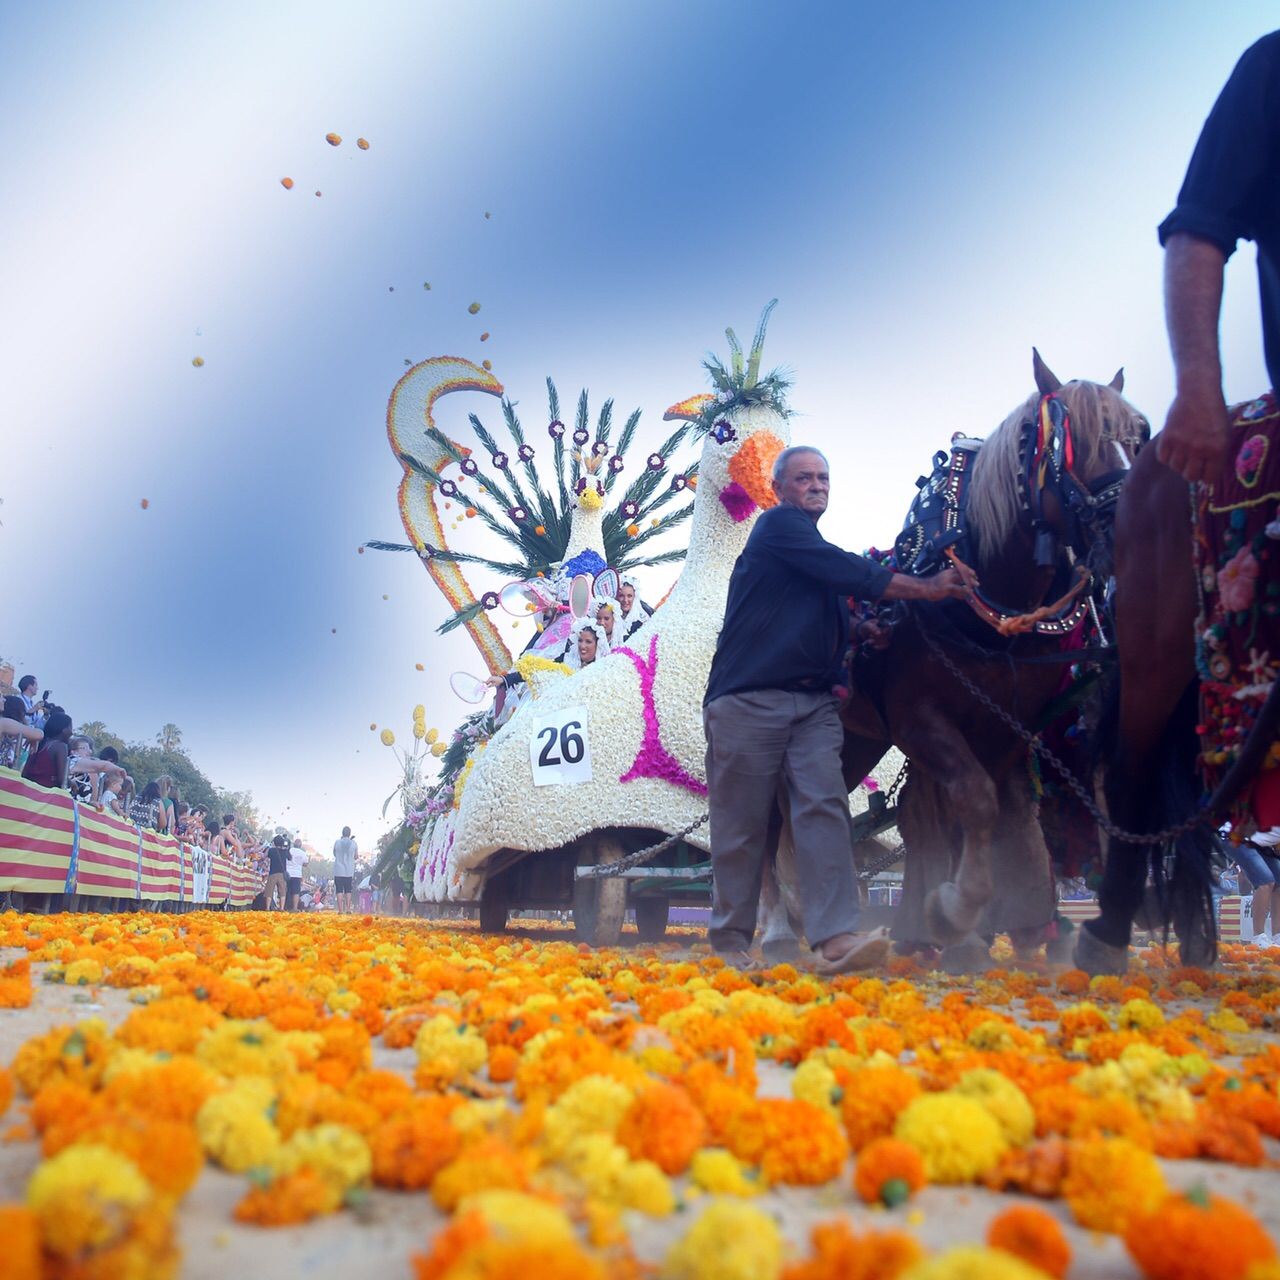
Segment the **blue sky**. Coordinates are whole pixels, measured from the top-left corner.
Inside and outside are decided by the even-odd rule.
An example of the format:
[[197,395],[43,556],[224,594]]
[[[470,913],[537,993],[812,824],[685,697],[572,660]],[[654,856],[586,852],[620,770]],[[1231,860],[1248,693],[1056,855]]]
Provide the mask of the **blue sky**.
[[[704,388],[698,361],[730,324],[748,330],[768,297],[780,298],[766,355],[796,371],[794,434],[828,450],[836,489],[823,532],[851,548],[890,540],[930,454],[957,429],[984,435],[1029,391],[1033,342],[1060,375],[1106,379],[1123,363],[1129,397],[1158,423],[1171,393],[1154,227],[1172,204],[1201,121],[1239,54],[1275,21],[1267,4],[761,4],[18,4],[0,3],[0,113],[10,124],[0,178],[0,443],[3,447],[0,654],[35,672],[73,714],[143,738],[171,719],[204,769],[325,845],[348,822],[367,847],[396,773],[370,722],[407,736],[414,702],[443,728],[466,710],[447,690],[448,672],[476,665],[465,636],[436,637],[444,602],[410,558],[354,553],[364,538],[400,536],[384,404],[408,357],[487,356],[530,425],[542,425],[543,378],[642,410],[650,440],[667,405]],[[1224,319],[1228,396],[1242,399],[1265,388],[1251,249],[1232,261]],[[466,411],[496,422],[493,401],[455,397],[440,424],[464,436]]]

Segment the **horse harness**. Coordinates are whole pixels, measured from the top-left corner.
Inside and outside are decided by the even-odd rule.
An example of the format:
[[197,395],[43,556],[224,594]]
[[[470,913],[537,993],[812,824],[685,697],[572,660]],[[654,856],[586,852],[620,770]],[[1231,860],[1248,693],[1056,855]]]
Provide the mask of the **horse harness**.
[[[1044,494],[1056,496],[1067,518],[1066,544],[1081,558],[1073,586],[1058,600],[1030,614],[997,603],[975,589],[969,604],[981,619],[1004,636],[1029,631],[1042,635],[1063,636],[1071,633],[1094,606],[1089,591],[1094,577],[1084,562],[1113,517],[1126,470],[1109,471],[1089,486],[1075,472],[1075,446],[1068,407],[1057,393],[1041,396],[1036,415],[1020,424],[1018,502],[1032,526],[1037,567],[1053,567],[1058,558],[1058,536],[1044,518]],[[935,573],[950,563],[969,563],[973,555],[967,513],[970,479],[982,441],[956,434],[949,450],[935,453],[932,474],[917,479],[918,492],[894,546],[893,559],[899,571],[919,576]]]

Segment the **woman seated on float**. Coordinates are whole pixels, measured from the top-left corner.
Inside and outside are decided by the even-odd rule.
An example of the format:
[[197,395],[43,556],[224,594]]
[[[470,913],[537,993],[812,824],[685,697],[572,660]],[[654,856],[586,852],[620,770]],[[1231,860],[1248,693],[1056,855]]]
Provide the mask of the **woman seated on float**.
[[572,633],[574,641],[565,660],[571,670],[579,670],[598,661],[610,652],[610,643],[604,627],[601,623],[584,618],[575,622]]
[[[621,642],[621,637],[617,627],[618,609],[615,600],[605,597],[597,597],[595,601],[595,621],[603,628],[607,642],[611,647]],[[619,636],[615,641],[615,634]]]
[[623,574],[620,581],[617,598],[623,643],[630,639],[631,635],[651,617],[653,610],[640,600],[638,581],[631,575]]

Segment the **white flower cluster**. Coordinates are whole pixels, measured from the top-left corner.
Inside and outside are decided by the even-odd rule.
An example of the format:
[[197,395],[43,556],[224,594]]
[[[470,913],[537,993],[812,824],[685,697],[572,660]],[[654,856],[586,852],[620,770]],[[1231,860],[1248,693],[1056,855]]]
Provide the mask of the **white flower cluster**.
[[[706,812],[706,797],[665,779],[643,777],[624,783],[620,781],[637,760],[645,735],[644,708],[637,666],[625,654],[614,653],[570,677],[540,683],[539,695],[499,730],[468,776],[458,811],[443,815],[420,852],[415,882],[416,897],[436,900],[478,897],[485,862],[499,849],[541,851],[556,848],[603,828],[633,828],[676,833]],[[722,444],[709,435],[703,445],[687,561],[668,599],[631,638],[627,647],[647,662],[651,640],[658,638],[654,699],[662,745],[692,778],[705,782],[705,741],[700,708],[725,608],[730,575],[754,521],[735,522],[718,498],[730,481],[729,463],[748,438],[769,431],[784,446],[790,438],[786,419],[772,408],[756,405],[729,410],[735,437]],[[593,778],[575,785],[534,786],[531,760],[535,717],[576,706],[586,707]],[[710,844],[705,825],[690,840],[705,850]]]

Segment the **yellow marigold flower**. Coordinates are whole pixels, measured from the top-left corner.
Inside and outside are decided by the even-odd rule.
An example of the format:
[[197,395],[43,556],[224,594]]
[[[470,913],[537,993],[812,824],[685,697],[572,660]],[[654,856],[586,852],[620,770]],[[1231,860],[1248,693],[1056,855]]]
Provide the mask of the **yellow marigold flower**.
[[560,1164],[574,1176],[591,1195],[606,1199],[612,1197],[616,1181],[626,1167],[629,1159],[627,1151],[612,1138],[604,1134],[594,1133],[576,1137],[561,1155]]
[[598,1133],[613,1137],[633,1099],[633,1092],[620,1081],[594,1073],[571,1084],[545,1114],[543,1128],[543,1139],[548,1155],[555,1159],[563,1154],[574,1139],[587,1134]]
[[764,1189],[760,1180],[728,1150],[707,1148],[695,1154],[690,1169],[690,1177],[693,1184],[703,1190],[714,1194],[747,1197],[758,1195]]
[[658,1166],[649,1160],[629,1161],[615,1179],[612,1195],[623,1207],[641,1212],[654,1217],[664,1217],[675,1211],[676,1198],[671,1182]]
[[422,740],[425,738],[426,733],[425,726],[420,723],[415,723],[413,726],[413,735],[415,739]]
[[1012,1145],[1019,1146],[1029,1142],[1035,1131],[1035,1114],[1030,1102],[1019,1087],[999,1072],[988,1068],[970,1070],[962,1076],[952,1092],[978,1101],[998,1122],[1006,1140]]
[[462,1214],[474,1211],[482,1217],[492,1237],[529,1248],[537,1248],[575,1242],[575,1234],[569,1219],[562,1210],[544,1200],[524,1193],[500,1189],[484,1191],[460,1201],[458,1212]]
[[368,1144],[360,1134],[341,1124],[328,1123],[296,1131],[278,1151],[271,1165],[277,1174],[290,1174],[304,1168],[310,1169],[341,1194],[368,1182],[372,1171],[372,1158]]
[[433,727],[426,731],[426,742],[429,744],[435,744],[439,737],[439,730]]
[[793,1097],[823,1108],[833,1115],[837,1114],[836,1101],[840,1095],[836,1074],[827,1063],[811,1055],[797,1067],[791,1083],[791,1090]]
[[71,1146],[38,1167],[27,1187],[27,1203],[38,1219],[45,1249],[64,1258],[75,1258],[87,1251],[104,1249],[127,1236],[137,1218],[149,1207],[153,1194],[149,1185],[132,1160],[107,1148],[91,1144]]
[[1165,1025],[1165,1015],[1155,1004],[1145,999],[1136,998],[1128,1001],[1120,1008],[1117,1018],[1117,1026],[1123,1029],[1152,1030]]
[[898,1118],[893,1136],[916,1147],[922,1155],[929,1181],[935,1183],[960,1183],[974,1180],[995,1167],[1008,1146],[999,1123],[979,1101],[954,1094],[927,1094],[914,1100]]
[[380,740],[382,744],[389,747],[395,744],[395,736],[392,730],[388,728],[384,728],[380,733]]
[[1122,1233],[1133,1217],[1154,1212],[1164,1198],[1166,1190],[1162,1173],[1156,1157],[1125,1138],[1102,1138],[1073,1143],[1070,1151],[1067,1175],[1062,1184],[1062,1193],[1077,1221],[1086,1228],[1111,1233]]
[[771,1216],[751,1206],[730,1200],[712,1202],[684,1236],[668,1251],[660,1270],[661,1280],[776,1280],[781,1268],[783,1245],[779,1229]]
[[1220,1009],[1207,1019],[1208,1026],[1215,1031],[1232,1034],[1242,1034],[1249,1031],[1249,1024],[1231,1009]]
[[413,708],[412,717],[415,723],[419,723],[424,722],[425,716],[425,708],[423,704],[418,704]]
[[1000,1249],[969,1245],[957,1247],[917,1263],[901,1275],[900,1280],[1047,1280],[1045,1272]]
[[968,1035],[967,1042],[972,1048],[990,1051],[1007,1050],[1013,1046],[1013,1035],[1009,1024],[996,1019],[991,1019],[978,1024]]
[[260,1098],[248,1091],[236,1088],[213,1096],[204,1103],[197,1115],[196,1124],[201,1143],[208,1157],[232,1172],[243,1172],[258,1166],[270,1166],[280,1145],[280,1135],[266,1114]]
[[74,961],[66,967],[62,980],[68,985],[88,985],[100,983],[103,977],[103,966],[98,960],[86,958]]
[[430,1082],[442,1084],[455,1082],[465,1076],[475,1074],[484,1068],[488,1057],[488,1047],[484,1039],[472,1028],[457,1022],[446,1014],[440,1014],[421,1025],[414,1042],[419,1074]]
[[255,1076],[277,1078],[290,1074],[297,1068],[285,1037],[267,1022],[226,1019],[208,1032],[196,1047],[196,1058],[225,1077]]

